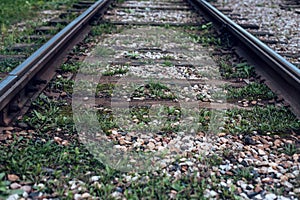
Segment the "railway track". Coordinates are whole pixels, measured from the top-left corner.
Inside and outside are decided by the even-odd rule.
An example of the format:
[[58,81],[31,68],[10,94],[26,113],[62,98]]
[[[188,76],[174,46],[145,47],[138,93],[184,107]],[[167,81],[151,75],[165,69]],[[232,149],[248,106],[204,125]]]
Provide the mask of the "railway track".
[[[10,125],[14,118],[29,110],[25,123],[16,123],[17,129],[33,129],[37,132],[44,130],[60,145],[68,145],[72,137],[67,129],[45,124],[48,120],[36,114],[35,106],[30,107],[31,101],[43,93],[38,99],[38,107],[52,100],[65,102],[60,109],[67,113],[71,112],[78,135],[78,140],[100,161],[122,172],[141,172],[162,169],[166,173],[179,179],[197,172],[200,177],[210,179],[206,184],[213,186],[202,191],[184,191],[185,197],[228,198],[238,197],[245,198],[297,198],[299,194],[299,133],[299,121],[295,118],[300,116],[299,70],[205,1],[197,0],[191,1],[164,1],[160,2],[136,1],[115,2],[111,1],[98,1],[44,45],[0,82],[1,124]],[[221,177],[217,185],[211,182],[209,173],[214,173]],[[176,188],[166,194],[172,198],[181,195],[180,189]],[[125,193],[120,189],[110,194],[112,198],[124,197]],[[241,180],[231,179],[227,182],[222,179],[229,176],[242,176]],[[34,116],[43,121],[37,127],[33,123]],[[276,188],[283,188],[282,194],[277,193]],[[295,116],[288,110],[289,105]],[[232,183],[236,189],[230,190]],[[198,159],[203,156],[210,159]],[[64,63],[60,69],[56,67]],[[90,36],[85,38],[90,30]]]
[[[216,10],[208,4],[200,2],[192,2],[192,3],[207,9],[212,18],[218,18],[217,21],[221,27],[225,22],[227,29],[233,33],[237,39],[242,40],[247,43],[248,49],[237,48],[244,57],[253,60],[254,57],[260,57],[260,62],[256,61],[259,64],[252,63],[263,77],[268,80],[266,84],[280,95],[280,99],[284,98],[287,103],[292,105],[292,108],[295,114],[299,116],[300,107],[297,99],[299,99],[299,70],[285,60],[251,35],[247,33],[242,29],[226,18],[227,17]],[[58,40],[64,40],[68,42],[68,38],[63,38],[62,36],[58,36],[52,39],[49,43],[39,50],[32,56],[16,69],[11,72],[1,83],[1,108],[2,112],[1,113],[2,124],[8,124],[11,120],[21,109],[30,98],[30,91],[37,90],[38,86],[50,80],[51,76],[45,77],[34,77],[35,80],[28,84],[24,83],[28,81],[40,70],[26,75],[29,77],[22,77],[34,64],[36,62],[41,62],[40,59],[41,54],[46,54],[45,52],[50,50],[52,43],[58,43]],[[161,8],[167,12],[170,12],[167,10],[175,9],[181,12],[188,9],[188,7],[179,8],[166,6]],[[134,25],[161,25],[160,23],[152,22],[140,22],[136,21]],[[111,23],[115,25],[119,24],[123,25],[132,24],[125,21],[116,21]],[[23,94],[19,90],[20,86],[17,84],[26,85],[30,88],[23,89]],[[199,22],[195,21],[190,23],[184,23],[185,26],[198,24]],[[129,10],[135,7],[129,5],[121,8]],[[148,6],[143,5],[136,8],[142,11]],[[81,2],[81,4],[89,6],[92,2]],[[19,79],[27,80],[25,82],[15,83]],[[60,35],[67,34],[67,31],[73,31],[70,27],[65,33],[61,33]],[[266,61],[269,67],[258,67],[266,64]],[[78,24],[83,24],[85,20],[81,20]],[[248,53],[249,49],[253,52],[250,56]],[[249,24],[241,24],[241,26],[249,26]],[[38,68],[46,68],[39,64]],[[167,25],[179,25],[181,24],[172,24],[172,22]],[[15,101],[10,102],[11,98],[15,98]],[[50,29],[48,28],[42,27],[38,29]],[[44,74],[54,74],[48,72],[44,72]],[[44,59],[49,59],[46,55]],[[15,97],[18,92],[19,97]],[[255,50],[251,50],[253,48],[257,48]],[[11,92],[7,92],[9,88]],[[78,4],[79,7],[83,5]],[[158,10],[157,13],[162,12]],[[150,6],[149,9],[153,9]],[[12,89],[13,87],[18,89]]]

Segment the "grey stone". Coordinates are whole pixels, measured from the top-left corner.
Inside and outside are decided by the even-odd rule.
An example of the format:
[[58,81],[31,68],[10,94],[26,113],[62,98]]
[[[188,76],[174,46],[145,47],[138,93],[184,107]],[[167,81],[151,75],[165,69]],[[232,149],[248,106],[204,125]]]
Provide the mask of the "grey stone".
[[14,195],[10,195],[7,199],[8,200],[18,200],[19,199],[19,195],[17,194],[12,194]]
[[274,194],[270,193],[271,194],[266,194],[265,199],[266,200],[274,200],[278,197]]
[[75,194],[74,196],[74,200],[80,200],[82,198],[81,194]]
[[16,190],[14,189],[18,189],[22,186],[20,184],[16,183],[12,183],[10,186],[11,189]]

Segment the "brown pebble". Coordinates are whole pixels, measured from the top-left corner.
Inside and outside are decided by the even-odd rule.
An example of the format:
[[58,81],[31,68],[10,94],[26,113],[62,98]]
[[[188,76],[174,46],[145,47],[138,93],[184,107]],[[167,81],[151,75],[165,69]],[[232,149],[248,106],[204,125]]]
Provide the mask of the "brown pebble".
[[169,191],[174,194],[177,194],[177,191],[173,190]]
[[263,181],[261,182],[266,183],[272,183],[273,181],[273,179],[269,177],[267,177],[261,180]]
[[258,193],[262,191],[263,189],[258,185],[257,184],[254,190],[257,194]]
[[244,152],[240,152],[239,155],[241,158],[245,158],[246,157]]
[[69,144],[70,143],[66,140],[63,140],[61,144],[65,146],[68,146]]
[[67,95],[67,93],[65,92],[63,92],[59,95],[62,97],[66,97]]
[[237,189],[237,193],[239,194],[243,192],[241,188],[239,186]]
[[267,144],[268,146],[268,141],[266,139],[262,138],[260,138],[260,140],[263,144]]
[[226,135],[226,133],[222,132],[217,135],[220,137],[222,137]]
[[228,175],[233,176],[233,173],[230,171],[226,171],[226,173],[224,174]]
[[252,106],[253,105],[256,105],[257,103],[257,101],[251,101]]
[[274,104],[275,102],[275,100],[273,99],[271,100],[269,100],[268,103],[270,104]]
[[298,161],[299,159],[299,155],[297,154],[295,154],[292,156],[294,161]]
[[19,180],[19,177],[17,175],[13,174],[8,174],[8,180],[11,181],[15,181]]
[[60,144],[63,140],[62,138],[58,137],[55,136],[54,139],[54,141]]
[[119,144],[122,145],[126,144],[125,143],[125,142],[124,138],[120,138],[119,140]]
[[278,139],[277,138],[274,142],[275,147],[276,146],[280,146],[282,143],[282,141]]
[[283,175],[280,177],[280,181],[283,182],[288,181],[289,180],[287,176]]
[[183,165],[181,168],[182,171],[185,172],[188,170],[188,166],[187,165]]
[[221,137],[223,138],[220,138],[221,143],[224,144],[228,142],[228,139]]

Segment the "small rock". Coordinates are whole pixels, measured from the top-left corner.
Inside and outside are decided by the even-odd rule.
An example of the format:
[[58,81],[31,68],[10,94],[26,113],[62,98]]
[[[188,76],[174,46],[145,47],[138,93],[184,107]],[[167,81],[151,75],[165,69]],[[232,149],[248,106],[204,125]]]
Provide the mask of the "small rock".
[[62,138],[58,137],[55,136],[54,139],[54,141],[60,144],[63,140]]
[[289,183],[291,182],[285,181],[286,182],[282,183],[283,185],[291,189],[292,187],[293,189],[293,184]]
[[255,143],[255,142],[251,137],[247,135],[247,136],[244,137],[244,143],[247,145],[254,145]]
[[221,181],[220,184],[222,187],[227,187],[228,186],[225,182]]
[[224,144],[228,142],[228,139],[227,139],[223,137],[221,137],[220,140],[222,144]]
[[244,167],[248,167],[249,165],[246,160],[242,160],[241,163]]
[[220,137],[222,137],[226,135],[226,133],[222,132],[217,135]]
[[138,180],[138,177],[136,176],[134,177],[132,177],[131,181],[134,182]]
[[295,188],[294,191],[294,193],[299,194],[300,194],[300,188]]
[[254,190],[256,193],[260,193],[263,189],[258,185],[257,184]]
[[226,173],[224,174],[231,176],[235,175],[230,171],[226,171]]
[[28,192],[24,191],[22,195],[23,197],[27,199],[29,196]]
[[99,182],[94,182],[93,185],[94,187],[100,190],[102,186]]
[[83,193],[81,196],[82,199],[87,199],[91,197],[92,196],[88,193]]
[[66,140],[63,140],[61,144],[64,146],[68,146],[69,144],[70,143]]
[[115,148],[122,151],[127,151],[127,148],[124,146],[118,145],[114,145],[114,149]]
[[278,196],[277,200],[289,200],[291,199],[283,196]]
[[239,155],[241,158],[245,158],[246,156],[244,152],[240,152]]
[[133,119],[132,121],[135,123],[139,123],[140,120],[138,119]]
[[41,190],[45,188],[45,185],[42,183],[40,183],[36,186]]
[[6,200],[18,200],[19,199],[19,195],[17,194],[12,194],[14,195],[10,195]]
[[82,198],[81,194],[75,194],[74,196],[74,200],[80,200]]
[[273,181],[273,179],[269,177],[265,177],[267,178],[263,178],[262,181],[264,183],[272,183]]
[[120,198],[122,194],[116,191],[112,193],[111,196],[112,197],[118,199]]
[[215,197],[219,194],[213,190],[209,190],[207,189],[203,192],[205,193],[204,196],[204,197],[208,198],[211,197]]
[[258,195],[254,196],[254,199],[258,200],[262,200],[263,198],[261,194],[256,194]]
[[8,174],[8,180],[13,182],[19,180],[19,177],[17,175],[13,174]]
[[38,192],[32,192],[29,194],[29,198],[34,199],[38,199],[38,197],[40,197],[44,194],[41,192],[36,191]]
[[274,142],[274,145],[278,147],[279,146],[282,144],[282,141],[278,139],[277,138]]
[[285,175],[283,175],[280,177],[280,181],[283,182],[288,181],[289,178]]
[[242,193],[239,195],[244,199],[249,199],[247,195],[248,194]]
[[262,156],[266,155],[266,152],[261,149],[258,149],[258,153],[261,157]]
[[269,100],[268,103],[270,104],[274,104],[276,102],[275,99],[271,99],[273,100]]
[[257,103],[257,101],[251,101],[252,106],[253,105],[256,105]]
[[22,122],[20,122],[18,123],[18,127],[19,127],[23,129],[27,129],[29,127],[26,123]]
[[122,193],[123,191],[124,190],[120,187],[117,187],[116,190],[117,192]]
[[123,131],[119,133],[123,136],[126,136],[127,134],[128,133]]
[[244,101],[242,106],[244,107],[248,107],[249,105],[249,104],[245,102]]
[[228,163],[227,165],[221,165],[219,166],[221,170],[223,170],[227,171],[231,169],[231,167]]
[[32,189],[32,187],[27,185],[25,185],[21,187],[21,189],[28,193],[30,193],[30,192]]
[[299,159],[299,155],[297,154],[295,154],[291,157],[293,157],[293,160],[297,162]]
[[153,150],[155,148],[155,144],[153,142],[149,142],[147,145],[147,147],[151,150]]
[[295,179],[296,178],[294,174],[292,173],[287,173],[286,176],[290,179]]
[[22,186],[20,184],[16,183],[12,183],[10,186],[11,189],[16,190],[14,189],[18,189]]
[[276,178],[279,178],[284,175],[278,172],[277,174],[276,172]]
[[278,197],[276,195],[271,193],[272,194],[266,194],[265,199],[268,200],[274,200]]
[[264,161],[260,162],[262,161],[258,161],[257,160],[256,165],[261,167],[265,166],[269,166],[269,162],[268,161]]
[[170,195],[171,200],[172,199],[176,199],[176,197],[177,191],[173,190],[171,190],[169,195]]
[[67,93],[65,92],[63,92],[59,95],[62,97],[66,97],[67,95]]
[[92,176],[90,179],[91,182],[95,182],[99,180],[100,180],[101,177],[99,176]]
[[213,197],[217,196],[217,192],[216,192],[212,190],[209,192],[209,196],[212,197]]
[[268,145],[269,143],[266,139],[262,138],[260,138],[260,141],[264,144]]

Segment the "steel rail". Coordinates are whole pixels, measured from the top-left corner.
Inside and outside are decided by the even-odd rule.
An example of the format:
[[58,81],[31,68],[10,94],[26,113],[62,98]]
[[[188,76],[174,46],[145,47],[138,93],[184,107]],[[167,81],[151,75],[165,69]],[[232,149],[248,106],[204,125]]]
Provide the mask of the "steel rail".
[[235,37],[245,45],[244,47],[239,47],[239,50],[242,51],[242,55],[247,59],[251,61],[251,64],[253,64],[260,75],[261,74],[267,80],[266,83],[275,93],[281,96],[291,106],[292,110],[297,117],[300,118],[300,70],[262,42],[254,36],[238,25],[214,7],[210,4],[204,0],[188,0],[191,4],[199,8],[214,22],[218,23],[220,28],[224,28],[230,32]]
[[102,10],[104,10],[109,4],[112,0],[100,0],[96,2],[78,17],[53,37],[36,51],[22,63],[9,73],[0,83],[0,105],[1,119],[0,123],[7,125],[8,121],[4,120],[2,115],[9,114],[4,110],[10,103],[20,92],[33,78],[38,73],[46,66],[54,59],[62,53],[63,49],[66,49],[76,35],[80,35],[81,31],[87,26],[92,18]]

